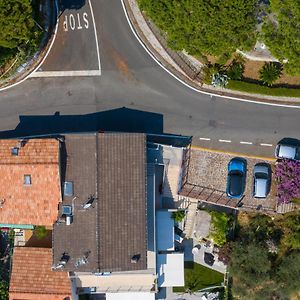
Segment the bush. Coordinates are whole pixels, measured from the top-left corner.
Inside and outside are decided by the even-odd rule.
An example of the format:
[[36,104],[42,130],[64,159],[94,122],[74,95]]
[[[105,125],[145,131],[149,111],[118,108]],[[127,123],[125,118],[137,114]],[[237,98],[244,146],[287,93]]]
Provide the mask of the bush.
[[8,289],[9,287],[7,282],[3,280],[0,280],[0,299],[3,300],[8,300],[9,298]]
[[277,195],[279,204],[283,203],[287,203],[291,202],[295,198],[300,198],[300,162],[291,160],[282,160],[276,164],[275,173],[277,184]]
[[279,63],[271,62],[269,63],[265,63],[259,72],[260,76],[259,75],[260,79],[265,85],[272,86],[275,81],[280,78],[280,77],[282,73],[282,67]]
[[180,222],[184,219],[185,215],[185,211],[181,210],[177,211],[172,213],[172,218],[173,218],[175,222],[179,223]]
[[34,234],[38,240],[42,239],[47,236],[48,231],[47,230],[45,227],[46,226],[36,226],[34,229]]
[[229,78],[230,79],[234,80],[238,80],[242,79],[245,67],[244,63],[240,62],[235,59],[234,59],[230,65],[229,66],[226,72]]
[[213,239],[214,243],[220,246],[224,245],[227,241],[227,238],[231,223],[231,217],[225,213],[223,213],[212,211],[210,214],[212,218],[212,227],[210,237]]

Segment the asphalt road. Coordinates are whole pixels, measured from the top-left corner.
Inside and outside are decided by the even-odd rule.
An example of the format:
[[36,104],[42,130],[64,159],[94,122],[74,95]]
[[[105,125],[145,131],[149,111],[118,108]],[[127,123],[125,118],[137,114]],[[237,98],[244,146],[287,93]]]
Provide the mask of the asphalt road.
[[[31,78],[16,87],[0,92],[0,130],[14,129],[19,122],[19,115],[38,115],[53,114],[58,111],[62,114],[84,114],[98,111],[102,111],[125,106],[129,108],[164,114],[164,132],[190,135],[194,135],[194,144],[206,147],[256,155],[265,155],[272,156],[277,141],[284,137],[300,137],[298,126],[300,115],[300,109],[270,106],[236,101],[232,100],[207,96],[193,91],[183,85],[161,68],[145,51],[134,36],[129,27],[122,8],[120,0],[91,0],[95,20],[101,64],[101,76]],[[65,71],[75,70],[94,69],[96,65],[95,54],[96,48],[95,37],[92,32],[83,33],[83,29],[71,31],[72,37],[62,35],[70,34],[70,30],[63,33],[63,26],[59,26],[59,34],[60,38],[54,43],[55,57],[65,57],[59,65],[51,54],[42,67],[40,71],[48,70]],[[68,13],[85,12],[89,13],[87,6],[90,2],[86,1],[84,6],[75,12],[66,10],[63,17]]]

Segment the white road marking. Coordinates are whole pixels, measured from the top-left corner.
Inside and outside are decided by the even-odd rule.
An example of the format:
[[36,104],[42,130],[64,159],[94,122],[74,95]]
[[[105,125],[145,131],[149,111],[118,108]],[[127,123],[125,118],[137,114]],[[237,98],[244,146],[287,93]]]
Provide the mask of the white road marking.
[[240,144],[250,145],[254,144],[252,142],[242,141],[240,141]]
[[101,70],[82,70],[80,71],[47,71],[35,72],[30,75],[31,78],[38,77],[67,77],[86,76],[100,76],[101,74]]
[[261,143],[260,145],[263,146],[270,147],[274,146],[271,144]]
[[210,141],[212,139],[208,138],[198,138],[201,140]]
[[[296,105],[289,105],[273,103],[264,102],[252,100],[249,100],[241,98],[228,96],[224,95],[220,95],[203,91],[192,86],[185,82],[175,75],[169,70],[161,63],[158,60],[147,47],[140,38],[136,32],[129,18],[124,2],[124,0],[120,0],[123,8],[124,13],[130,28],[132,32],[140,44],[155,62],[171,76],[181,83],[185,86],[194,91],[201,94],[210,95],[220,98],[223,98],[238,101],[253,104],[271,106],[277,107],[292,108],[300,109],[300,106]],[[231,93],[230,89],[228,92]],[[255,94],[252,96],[255,97]]]
[[96,25],[94,17],[93,9],[92,7],[91,0],[89,0],[89,4],[91,12],[92,19],[94,27],[94,31],[96,43],[97,53],[98,61],[98,65],[100,73],[101,73],[101,69],[100,56],[98,40],[97,33]]
[[227,143],[231,143],[231,140],[227,140],[219,139],[219,142]]

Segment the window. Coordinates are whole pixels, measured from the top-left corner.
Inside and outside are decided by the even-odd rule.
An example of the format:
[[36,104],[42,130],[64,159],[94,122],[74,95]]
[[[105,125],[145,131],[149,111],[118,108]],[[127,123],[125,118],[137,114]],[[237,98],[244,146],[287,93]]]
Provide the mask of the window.
[[64,196],[71,196],[69,197],[73,196],[73,182],[69,182],[68,181],[64,182]]
[[24,185],[29,186],[27,185],[31,185],[31,175],[24,175]]
[[18,156],[19,148],[17,147],[15,147],[11,149],[11,154],[14,156]]

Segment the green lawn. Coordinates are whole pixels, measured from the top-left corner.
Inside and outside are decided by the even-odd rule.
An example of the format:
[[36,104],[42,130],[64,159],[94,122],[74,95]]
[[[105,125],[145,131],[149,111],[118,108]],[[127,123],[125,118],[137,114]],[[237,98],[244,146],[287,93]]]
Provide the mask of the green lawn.
[[300,89],[272,87],[263,86],[258,84],[245,82],[241,81],[229,80],[228,84],[226,88],[239,91],[257,94],[267,95],[271,96],[288,97],[300,97]]
[[190,289],[194,291],[197,291],[204,288],[212,286],[221,285],[224,279],[224,275],[223,274],[203,266],[198,264],[191,261],[187,261],[189,262],[185,262],[184,270],[185,274],[184,273],[185,279],[185,286],[183,287],[174,287],[173,290],[175,292],[179,292],[179,293],[183,292],[188,289]]

